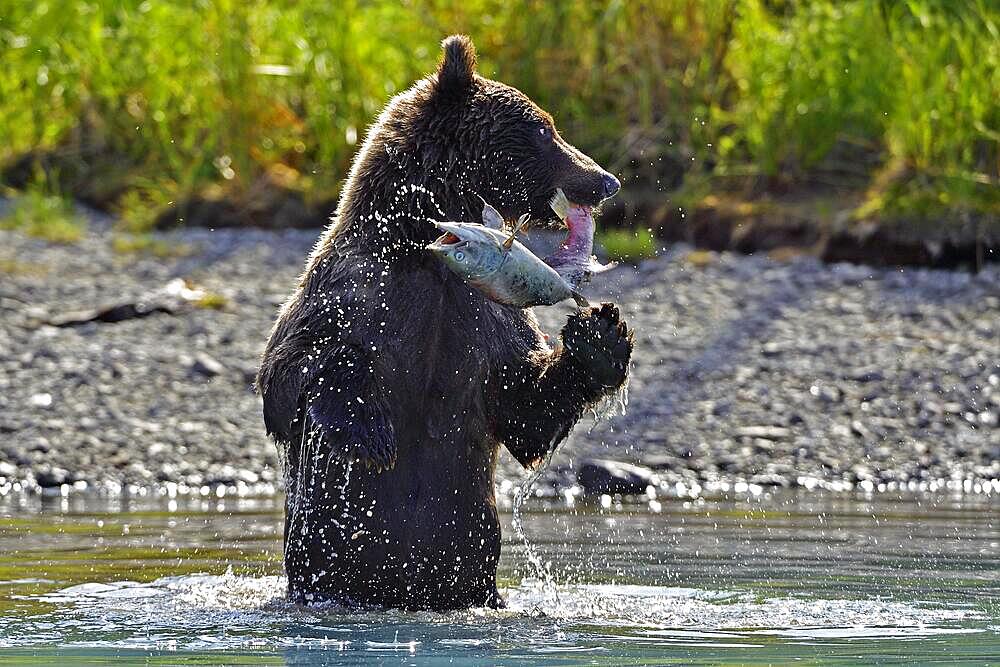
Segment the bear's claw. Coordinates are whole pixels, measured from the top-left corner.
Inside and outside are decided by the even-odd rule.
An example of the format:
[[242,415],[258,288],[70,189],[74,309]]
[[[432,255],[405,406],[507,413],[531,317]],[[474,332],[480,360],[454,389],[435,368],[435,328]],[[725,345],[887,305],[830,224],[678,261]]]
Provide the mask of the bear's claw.
[[570,316],[561,333],[565,353],[588,374],[594,383],[605,393],[622,385],[626,379],[633,346],[634,334],[622,320],[618,307],[610,302],[584,309]]

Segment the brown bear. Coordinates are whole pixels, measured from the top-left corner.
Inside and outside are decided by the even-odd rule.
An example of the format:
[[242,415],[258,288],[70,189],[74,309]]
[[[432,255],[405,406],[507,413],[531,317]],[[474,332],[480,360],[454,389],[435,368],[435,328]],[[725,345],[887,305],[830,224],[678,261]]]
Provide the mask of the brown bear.
[[317,243],[296,290],[282,308],[263,354],[258,380],[266,428],[282,449],[286,486],[284,552],[290,598],[297,601],[330,600],[345,604],[441,609],[502,604],[495,581],[501,538],[495,502],[494,473],[500,444],[526,467],[536,466],[567,434],[587,408],[623,384],[632,349],[632,335],[611,303],[572,314],[561,332],[561,351],[550,350],[531,311],[495,304],[462,281],[424,248],[438,234],[429,219],[477,221],[485,198],[509,220],[528,212],[535,220],[555,222],[548,203],[558,187],[575,203],[594,207],[619,189],[618,181],[558,135],[551,117],[518,90],[476,74],[474,46],[466,36],[446,38],[439,69],[390,101],[372,127],[353,164],[332,223]]

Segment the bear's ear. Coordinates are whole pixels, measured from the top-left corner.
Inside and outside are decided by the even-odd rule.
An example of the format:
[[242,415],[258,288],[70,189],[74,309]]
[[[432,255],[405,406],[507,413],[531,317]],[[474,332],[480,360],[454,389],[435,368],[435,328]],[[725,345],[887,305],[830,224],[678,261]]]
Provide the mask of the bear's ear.
[[437,71],[436,91],[441,95],[447,97],[460,97],[468,91],[472,83],[475,72],[476,60],[475,48],[470,37],[463,35],[451,35],[442,41],[443,56]]

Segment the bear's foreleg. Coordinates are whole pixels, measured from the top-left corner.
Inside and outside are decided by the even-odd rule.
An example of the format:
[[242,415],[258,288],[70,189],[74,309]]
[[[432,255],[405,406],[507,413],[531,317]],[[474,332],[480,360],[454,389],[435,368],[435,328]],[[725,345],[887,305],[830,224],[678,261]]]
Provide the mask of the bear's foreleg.
[[560,334],[562,350],[537,356],[508,372],[504,379],[505,388],[498,400],[499,409],[493,433],[524,467],[537,467],[553,448],[565,438],[587,408],[622,386],[626,379],[633,346],[633,334],[621,319],[618,307],[606,302],[600,306],[583,309],[570,317]]
[[318,430],[326,444],[333,449],[333,455],[348,461],[358,461],[379,471],[394,466],[397,453],[394,429],[389,417],[388,397],[377,377],[373,359],[357,347],[342,345],[332,349],[322,356],[322,365],[312,376],[305,392],[305,428]]

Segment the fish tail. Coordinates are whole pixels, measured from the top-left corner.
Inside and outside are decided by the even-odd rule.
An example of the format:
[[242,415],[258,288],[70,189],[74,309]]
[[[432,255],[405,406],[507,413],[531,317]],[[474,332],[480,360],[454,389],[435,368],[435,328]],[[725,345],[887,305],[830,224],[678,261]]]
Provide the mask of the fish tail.
[[549,204],[551,209],[553,210],[560,220],[564,220],[568,217],[570,205],[569,201],[565,194],[561,188],[557,188],[556,191]]
[[590,302],[580,293],[576,290],[571,290],[571,294],[578,307],[583,308],[590,307]]

